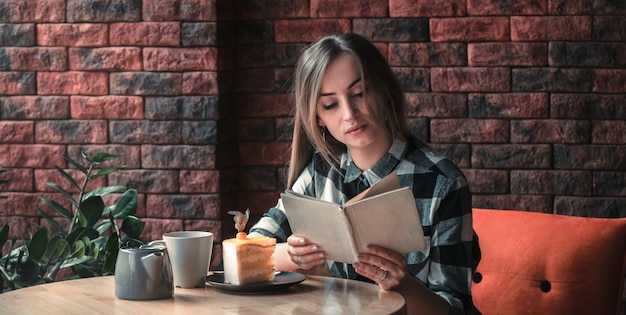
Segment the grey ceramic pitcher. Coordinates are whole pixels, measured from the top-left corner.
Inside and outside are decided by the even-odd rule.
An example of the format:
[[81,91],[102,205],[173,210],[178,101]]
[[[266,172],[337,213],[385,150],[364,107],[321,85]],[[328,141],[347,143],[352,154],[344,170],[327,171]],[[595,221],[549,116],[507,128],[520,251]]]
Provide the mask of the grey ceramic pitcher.
[[143,246],[139,248],[120,248],[115,267],[115,294],[119,299],[142,300],[161,299],[171,297],[174,292],[172,269],[166,247],[161,246]]

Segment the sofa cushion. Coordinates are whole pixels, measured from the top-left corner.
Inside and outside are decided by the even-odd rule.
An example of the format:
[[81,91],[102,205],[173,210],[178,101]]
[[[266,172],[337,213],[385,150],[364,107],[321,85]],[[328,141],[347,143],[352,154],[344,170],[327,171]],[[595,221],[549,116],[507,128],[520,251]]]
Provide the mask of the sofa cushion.
[[484,315],[495,314],[619,314],[626,262],[626,218],[589,218],[510,210],[473,209],[474,228],[478,236],[482,254],[481,260],[473,277],[472,294],[475,305]]

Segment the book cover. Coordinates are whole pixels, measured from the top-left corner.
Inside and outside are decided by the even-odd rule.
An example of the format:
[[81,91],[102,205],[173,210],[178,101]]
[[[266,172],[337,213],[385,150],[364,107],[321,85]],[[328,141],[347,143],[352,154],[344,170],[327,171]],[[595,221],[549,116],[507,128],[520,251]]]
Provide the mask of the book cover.
[[288,190],[281,194],[282,203],[294,235],[306,237],[310,242],[318,244],[327,255],[328,259],[340,262],[352,263],[357,261],[357,255],[362,252],[366,252],[368,244],[376,245],[388,248],[403,254],[425,249],[425,241],[419,215],[412,192],[409,187],[401,187],[396,173],[394,172],[342,205],[300,194]]

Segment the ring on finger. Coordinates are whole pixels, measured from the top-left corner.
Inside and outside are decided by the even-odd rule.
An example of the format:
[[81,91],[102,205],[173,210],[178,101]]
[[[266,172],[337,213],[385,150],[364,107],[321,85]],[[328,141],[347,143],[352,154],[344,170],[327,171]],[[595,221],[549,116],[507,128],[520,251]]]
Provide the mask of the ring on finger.
[[387,276],[388,275],[388,271],[383,269],[384,273],[380,279],[380,281],[384,280]]

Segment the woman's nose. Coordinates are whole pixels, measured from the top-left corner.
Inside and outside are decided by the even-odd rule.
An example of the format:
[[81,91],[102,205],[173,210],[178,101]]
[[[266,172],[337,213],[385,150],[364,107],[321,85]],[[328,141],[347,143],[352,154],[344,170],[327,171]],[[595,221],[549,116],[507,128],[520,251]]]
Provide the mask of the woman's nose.
[[359,110],[357,105],[349,101],[347,101],[345,102],[344,111],[344,119],[346,120],[350,120],[357,116],[359,114]]

